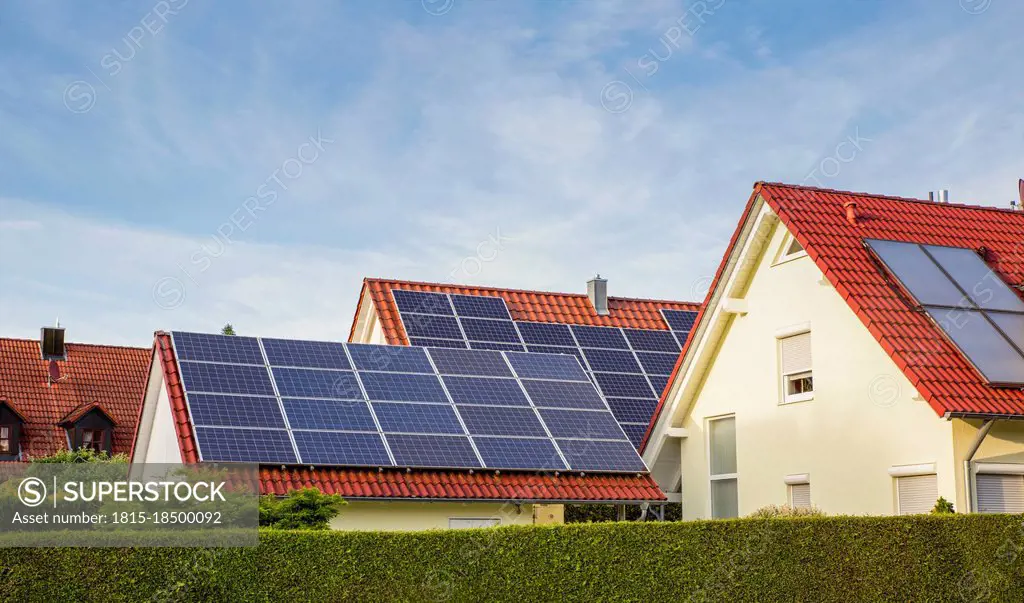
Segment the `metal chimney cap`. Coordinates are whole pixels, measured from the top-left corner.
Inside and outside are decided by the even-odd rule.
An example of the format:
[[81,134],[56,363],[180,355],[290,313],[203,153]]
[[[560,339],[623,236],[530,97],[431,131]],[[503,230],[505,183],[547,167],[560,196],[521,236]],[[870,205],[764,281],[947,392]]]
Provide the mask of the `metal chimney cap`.
[[587,294],[590,301],[595,310],[598,315],[609,315],[607,288],[607,281],[598,274],[587,282]]

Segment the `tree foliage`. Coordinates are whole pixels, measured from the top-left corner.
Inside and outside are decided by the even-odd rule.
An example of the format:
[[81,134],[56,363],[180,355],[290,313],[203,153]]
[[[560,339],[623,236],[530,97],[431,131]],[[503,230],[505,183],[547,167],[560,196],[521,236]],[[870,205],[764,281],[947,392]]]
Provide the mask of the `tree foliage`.
[[231,323],[226,323],[221,331],[221,335],[235,336],[236,334],[234,327]]
[[76,463],[104,463],[127,464],[129,460],[127,455],[122,453],[112,456],[105,451],[98,452],[89,448],[81,448],[77,450],[61,450],[51,455],[43,457],[33,458],[30,462],[45,464]]
[[270,495],[261,497],[259,506],[260,526],[276,529],[293,530],[325,530],[329,528],[330,521],[339,514],[346,503],[340,495],[327,495],[314,488],[307,488],[290,492],[287,496],[280,498]]

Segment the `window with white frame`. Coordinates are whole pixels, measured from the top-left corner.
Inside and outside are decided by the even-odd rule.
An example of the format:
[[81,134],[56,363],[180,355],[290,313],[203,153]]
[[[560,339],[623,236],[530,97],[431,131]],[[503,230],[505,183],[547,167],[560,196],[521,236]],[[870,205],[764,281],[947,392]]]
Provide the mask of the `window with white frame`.
[[796,238],[790,235],[784,241],[779,253],[777,262],[779,263],[805,256],[806,254],[805,250]]
[[780,361],[782,376],[782,403],[788,403],[806,401],[814,398],[814,385],[812,369],[811,340],[810,332],[800,333],[779,339]]
[[449,518],[449,529],[474,529],[500,526],[501,520],[497,518]]
[[710,492],[712,517],[716,519],[733,518],[739,516],[738,501],[738,478],[735,416],[708,420]]
[[934,473],[923,475],[912,475],[896,477],[895,481],[897,493],[897,511],[899,515],[908,515],[929,514],[934,507],[938,498],[937,477]]
[[787,476],[785,481],[787,485],[788,493],[788,502],[789,506],[795,509],[808,509],[812,508],[809,476],[807,474]]
[[1024,513],[1024,464],[1015,471],[1001,471],[989,473],[981,466],[975,478],[977,502],[977,509],[979,513],[994,513],[1017,514]]

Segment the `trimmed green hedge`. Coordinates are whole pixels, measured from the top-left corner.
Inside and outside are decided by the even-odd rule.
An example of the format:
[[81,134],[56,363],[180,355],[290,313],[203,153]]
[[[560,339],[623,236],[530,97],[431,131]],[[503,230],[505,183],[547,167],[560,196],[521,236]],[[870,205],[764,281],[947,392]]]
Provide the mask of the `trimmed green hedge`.
[[1016,556],[1024,541],[1022,518],[1009,516],[912,517],[908,518],[827,518],[677,523],[610,524],[415,533],[262,532],[260,547],[245,549],[0,549],[0,600],[89,601],[170,600],[247,601],[261,600],[372,601],[844,601],[1024,601],[1024,555]]

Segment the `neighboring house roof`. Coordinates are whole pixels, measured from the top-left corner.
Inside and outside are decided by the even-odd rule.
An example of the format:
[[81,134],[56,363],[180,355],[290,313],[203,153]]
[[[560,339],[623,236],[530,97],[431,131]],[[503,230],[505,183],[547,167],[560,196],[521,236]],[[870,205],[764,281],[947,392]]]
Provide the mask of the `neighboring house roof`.
[[660,312],[661,309],[699,311],[699,303],[615,297],[608,297],[609,315],[598,315],[586,294],[557,293],[497,288],[365,278],[350,335],[350,341],[355,336],[358,320],[368,292],[375,306],[388,345],[408,345],[409,341],[399,318],[399,311],[390,292],[393,289],[482,296],[496,296],[504,299],[513,320],[660,330],[669,330]]
[[[453,471],[420,471],[400,469],[369,470],[364,468],[314,467],[284,467],[275,465],[261,467],[260,475],[261,493],[281,495],[291,490],[313,486],[324,492],[340,494],[348,498],[381,499],[533,501],[556,502],[576,501],[589,502],[617,502],[660,501],[666,498],[650,475],[612,475],[540,474],[519,472]],[[199,463],[198,451],[170,335],[158,331],[155,342],[158,358],[161,364],[183,463]]]
[[[908,305],[887,275],[882,272],[862,240],[870,238],[977,249],[986,247],[989,267],[1008,284],[1019,288],[1024,282],[1024,212],[1018,211],[790,185],[758,182],[713,283],[708,299],[712,298],[734,253],[741,248],[743,227],[762,198],[804,248],[810,258],[936,413],[945,417],[1024,417],[1024,390],[991,387],[929,317]],[[653,418],[644,445],[659,417],[682,365],[711,313],[702,310]],[[848,220],[847,208],[855,204],[856,221]]]
[[146,387],[151,351],[147,349],[70,343],[66,345],[66,360],[57,361],[62,378],[51,385],[48,372],[49,362],[42,359],[38,340],[0,338],[0,396],[26,420],[21,442],[23,455],[30,458],[50,455],[67,447],[65,432],[58,424],[73,411],[92,404],[100,404],[116,425],[113,436],[113,450],[114,454],[130,452]]

